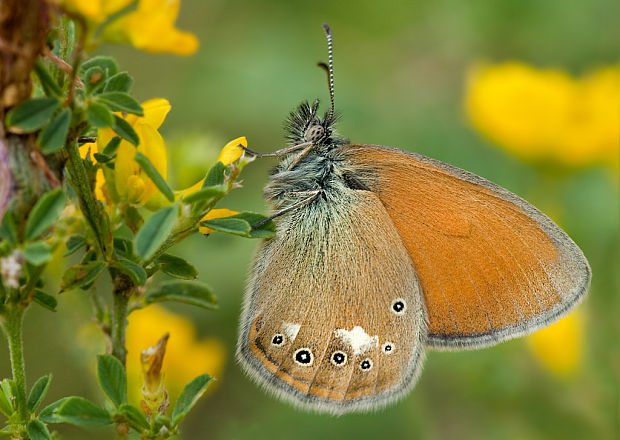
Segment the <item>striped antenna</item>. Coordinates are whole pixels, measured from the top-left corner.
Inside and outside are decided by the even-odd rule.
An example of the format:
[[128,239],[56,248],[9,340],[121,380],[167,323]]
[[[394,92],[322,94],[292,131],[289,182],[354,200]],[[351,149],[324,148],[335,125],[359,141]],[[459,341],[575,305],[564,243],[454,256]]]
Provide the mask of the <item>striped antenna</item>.
[[330,114],[333,116],[334,114],[334,85],[333,62],[333,41],[330,27],[326,24],[323,24],[323,28],[327,39],[328,45],[328,75],[329,89],[331,104]]

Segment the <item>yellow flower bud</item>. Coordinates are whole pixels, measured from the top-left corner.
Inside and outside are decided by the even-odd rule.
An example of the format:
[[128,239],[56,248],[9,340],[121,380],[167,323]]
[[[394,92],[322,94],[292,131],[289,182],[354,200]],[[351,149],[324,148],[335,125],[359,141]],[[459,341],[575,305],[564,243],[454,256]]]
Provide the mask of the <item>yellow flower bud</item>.
[[240,137],[231,141],[223,147],[218,157],[218,161],[222,162],[225,165],[229,165],[240,158],[243,155],[244,151],[239,145],[243,145],[243,147],[247,147],[247,141],[245,137]]
[[169,402],[168,399],[168,394],[163,382],[163,375],[161,371],[169,334],[165,333],[161,338],[156,345],[142,351],[140,357],[143,375],[143,385],[141,390],[143,398],[141,402],[141,406],[143,410],[148,416],[158,412],[164,414]]

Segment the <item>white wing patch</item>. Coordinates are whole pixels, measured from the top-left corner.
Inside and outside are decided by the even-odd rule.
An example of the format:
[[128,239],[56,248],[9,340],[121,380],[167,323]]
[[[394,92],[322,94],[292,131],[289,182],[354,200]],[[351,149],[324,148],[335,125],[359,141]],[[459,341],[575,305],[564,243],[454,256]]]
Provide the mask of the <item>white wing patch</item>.
[[289,341],[294,341],[300,329],[301,325],[299,324],[291,323],[287,322],[283,322],[281,329],[282,333],[287,337]]
[[374,347],[378,347],[378,337],[377,335],[370,337],[361,326],[355,326],[352,330],[340,329],[335,330],[334,333],[335,337],[339,337],[343,339],[343,341],[351,346],[354,354],[357,355],[362,354]]

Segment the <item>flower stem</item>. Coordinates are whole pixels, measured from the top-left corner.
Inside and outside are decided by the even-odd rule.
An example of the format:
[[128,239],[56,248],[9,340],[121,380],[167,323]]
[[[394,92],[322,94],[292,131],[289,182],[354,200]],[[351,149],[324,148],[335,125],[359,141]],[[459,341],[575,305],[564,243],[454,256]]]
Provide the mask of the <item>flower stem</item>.
[[115,291],[113,295],[112,322],[111,336],[112,346],[112,355],[119,359],[124,366],[126,362],[126,351],[125,344],[128,309],[129,298],[130,298],[129,292],[125,291]]
[[29,414],[26,397],[26,384],[25,365],[22,346],[22,325],[25,308],[17,303],[6,311],[3,327],[7,337],[9,346],[10,358],[13,380],[15,384],[15,402],[20,423],[25,425],[29,419]]

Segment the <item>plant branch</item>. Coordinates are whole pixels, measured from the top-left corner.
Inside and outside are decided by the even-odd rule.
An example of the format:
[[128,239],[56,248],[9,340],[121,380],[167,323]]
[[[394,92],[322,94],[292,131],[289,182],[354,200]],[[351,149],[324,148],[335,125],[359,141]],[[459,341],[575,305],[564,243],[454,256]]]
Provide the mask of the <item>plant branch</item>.
[[121,361],[124,366],[126,362],[126,351],[125,344],[128,309],[129,300],[131,296],[133,288],[125,289],[116,287],[114,291],[113,296],[111,339],[112,345],[111,350],[111,354]]
[[19,423],[25,425],[29,420],[30,415],[27,406],[25,364],[23,355],[22,340],[22,329],[23,317],[25,309],[19,304],[15,304],[7,310],[3,324],[3,328],[6,334],[9,346],[10,358],[13,380],[15,383],[15,403],[19,417]]

